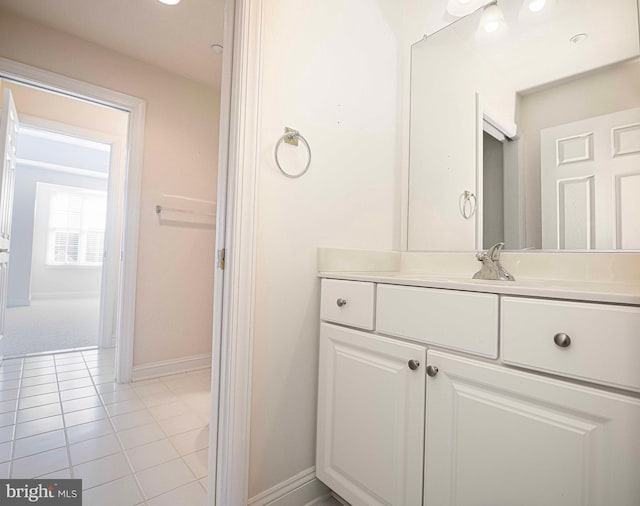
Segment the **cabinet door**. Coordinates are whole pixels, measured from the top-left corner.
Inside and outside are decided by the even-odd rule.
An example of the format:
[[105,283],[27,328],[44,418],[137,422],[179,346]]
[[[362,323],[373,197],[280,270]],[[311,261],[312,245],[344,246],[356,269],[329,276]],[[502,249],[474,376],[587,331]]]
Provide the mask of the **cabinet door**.
[[[322,323],[320,344],[318,426],[316,468],[317,477],[354,506],[401,505],[414,506],[422,503],[425,384],[425,367],[426,351],[423,347]],[[420,362],[415,371],[409,367],[409,360]]]
[[425,506],[501,506],[535,506],[546,505],[569,506],[637,506],[640,502],[640,400],[481,362],[429,351],[427,365],[438,367],[438,374],[427,381],[426,459]]

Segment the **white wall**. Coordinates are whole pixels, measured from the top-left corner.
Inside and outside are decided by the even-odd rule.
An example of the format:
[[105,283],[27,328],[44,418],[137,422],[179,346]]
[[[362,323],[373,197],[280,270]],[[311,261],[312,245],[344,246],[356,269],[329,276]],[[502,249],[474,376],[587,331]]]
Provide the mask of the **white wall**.
[[4,12],[0,12],[0,55],[24,63],[145,99],[147,104],[142,185],[135,323],[134,366],[211,352],[212,300],[214,260],[214,234],[212,229],[161,225],[153,209],[160,195],[167,193],[208,200],[215,200],[219,111],[219,91],[91,43]]
[[[324,1],[264,0],[261,95],[261,157],[258,202],[258,232],[250,470],[249,497],[254,496],[314,465],[319,317],[319,281],[316,277],[316,248],[323,246],[388,250],[397,247],[398,193],[401,127],[401,39],[402,11],[395,0],[328,0]],[[279,173],[273,161],[273,147],[287,125],[299,129],[311,145],[314,158],[308,173],[300,179],[288,179]]]
[[[432,7],[443,0],[332,0],[324,1],[264,0],[261,95],[261,168],[259,191],[257,266],[249,497],[255,496],[314,465],[319,317],[319,283],[316,277],[316,248],[324,246],[363,249],[398,249],[406,244],[406,223],[409,139],[410,46],[425,34],[452,22]],[[310,141],[314,159],[308,174],[296,181],[280,176],[272,160],[274,146],[285,126],[297,128]]]
[[524,143],[525,163],[524,172],[526,195],[526,246],[536,248],[542,247],[541,222],[540,130],[546,128],[640,106],[640,58],[632,62],[620,64],[590,73],[583,77],[540,90],[520,97],[518,123],[522,138],[519,142]]

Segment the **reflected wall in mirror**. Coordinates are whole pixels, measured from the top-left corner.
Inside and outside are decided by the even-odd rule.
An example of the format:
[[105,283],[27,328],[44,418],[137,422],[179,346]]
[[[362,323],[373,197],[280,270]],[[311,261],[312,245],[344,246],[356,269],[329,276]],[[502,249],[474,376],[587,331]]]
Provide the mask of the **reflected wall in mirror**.
[[491,34],[481,28],[482,9],[417,42],[412,48],[410,177],[409,181],[408,250],[469,250],[485,248],[502,240],[508,249],[640,250],[640,39],[638,25],[638,0],[558,0],[543,2],[545,8],[533,13],[525,0],[498,0],[505,22]]

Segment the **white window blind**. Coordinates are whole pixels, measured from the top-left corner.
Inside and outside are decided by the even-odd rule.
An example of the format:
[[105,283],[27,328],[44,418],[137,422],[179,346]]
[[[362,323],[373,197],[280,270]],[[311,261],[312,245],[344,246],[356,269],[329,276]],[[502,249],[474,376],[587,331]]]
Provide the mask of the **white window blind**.
[[49,214],[49,225],[47,259],[48,265],[101,265],[103,260],[104,240],[107,201],[105,192],[71,188],[67,189],[56,190],[51,194]]

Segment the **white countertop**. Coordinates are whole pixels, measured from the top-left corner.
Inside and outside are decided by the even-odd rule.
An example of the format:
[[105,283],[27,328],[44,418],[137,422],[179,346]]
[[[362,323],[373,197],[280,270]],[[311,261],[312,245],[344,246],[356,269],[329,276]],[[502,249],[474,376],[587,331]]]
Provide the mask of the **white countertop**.
[[326,278],[423,287],[512,295],[611,303],[633,305],[640,305],[640,284],[609,283],[566,280],[551,280],[536,278],[520,278],[513,282],[503,281],[478,280],[457,275],[431,274],[400,272],[319,272],[319,277]]

